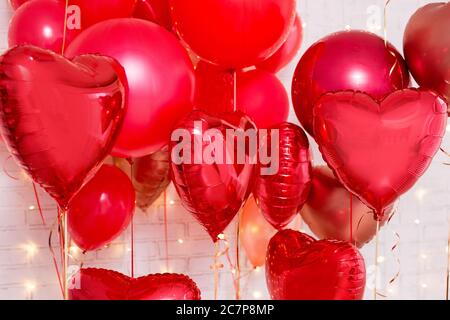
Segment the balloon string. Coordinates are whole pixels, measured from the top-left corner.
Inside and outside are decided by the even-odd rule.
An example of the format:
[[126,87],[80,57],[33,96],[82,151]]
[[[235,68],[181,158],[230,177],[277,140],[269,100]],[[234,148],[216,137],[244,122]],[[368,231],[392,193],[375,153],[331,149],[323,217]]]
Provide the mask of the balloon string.
[[167,193],[165,189],[164,192],[164,230],[165,250],[165,256],[166,266],[166,270],[168,273],[170,269],[169,266],[169,255],[168,236],[168,228],[167,209]]
[[63,258],[63,278],[64,298],[66,301],[69,297],[68,292],[68,274],[69,254],[68,250],[69,244],[68,227],[67,210],[58,207],[58,218],[60,234],[61,254]]
[[70,0],[66,0],[65,5],[64,21],[63,38],[62,46],[61,50],[61,54],[64,55],[65,51],[66,40],[67,32],[67,17],[69,1]]
[[241,274],[240,265],[240,216],[239,218],[240,213],[237,214],[238,218],[236,228],[236,275],[235,273],[236,281],[236,300],[240,300],[240,278]]
[[448,234],[447,247],[447,265],[446,284],[446,301],[450,300],[449,299],[450,281],[450,218],[449,216],[448,222],[449,230]]
[[[134,240],[134,213],[131,219],[131,248],[130,252],[131,270],[131,278],[134,278],[135,274],[135,263],[134,259],[135,255]],[[130,165],[130,173],[132,181],[133,186],[134,184],[133,178],[134,176],[134,161],[130,158],[129,157],[128,161]]]
[[35,197],[39,212],[42,222],[45,227],[46,223],[43,213],[41,205],[40,200],[35,183],[33,182],[32,181],[32,185]]
[[388,6],[391,0],[387,0],[385,1],[384,10],[384,27],[383,25],[384,38],[385,46],[388,47],[387,32],[387,12]]
[[349,200],[349,211],[350,229],[350,243],[353,243],[353,196],[350,192],[349,195],[350,195]]
[[[449,153],[441,147],[440,150],[440,151],[446,155],[448,157],[450,157],[450,153]],[[443,163],[444,165],[448,165],[449,167],[450,163]]]
[[10,155],[4,160],[3,165],[3,172],[10,178],[14,180],[19,181],[20,179],[19,177],[15,177],[9,173],[7,169],[6,170],[6,166],[7,162],[13,157]]
[[219,275],[218,270],[223,267],[223,265],[219,265],[218,261],[220,256],[219,247],[219,243],[217,242],[214,243],[215,249],[215,251],[213,259],[213,264],[211,267],[214,271],[214,300],[217,300],[218,298],[219,279]]
[[379,244],[379,220],[377,220],[376,230],[375,243],[375,264],[374,262],[375,268],[374,289],[374,300],[377,300],[377,290],[378,272],[378,262]]
[[56,255],[53,248],[52,241],[53,231],[55,227],[58,223],[59,222],[59,218],[57,218],[53,224],[50,230],[49,234],[48,243],[49,249],[51,253],[54,266],[57,275],[58,281],[63,299],[64,297],[64,289],[63,284],[61,279],[61,275],[58,264],[57,260]]

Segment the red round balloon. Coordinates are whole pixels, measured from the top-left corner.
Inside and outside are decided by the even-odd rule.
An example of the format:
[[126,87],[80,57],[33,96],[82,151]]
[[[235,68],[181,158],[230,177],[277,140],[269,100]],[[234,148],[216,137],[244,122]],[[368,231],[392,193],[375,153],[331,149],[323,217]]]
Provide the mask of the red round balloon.
[[266,279],[269,292],[273,300],[362,300],[364,293],[366,278],[365,262],[362,256],[356,248],[347,242],[343,242],[332,240],[324,240],[316,241],[308,235],[292,230],[284,230],[277,233],[271,240],[267,249],[266,268]]
[[[283,85],[276,76],[271,73],[260,70],[245,71],[247,72],[240,71],[236,73],[236,110],[243,112],[253,120],[258,128],[268,128],[287,120],[289,113],[289,98]],[[208,63],[200,61],[197,66],[196,71],[196,80],[197,78],[195,107],[217,117],[234,110],[234,73]]]
[[188,55],[175,36],[163,28],[151,22],[138,19],[127,18],[110,20],[99,23],[82,33],[67,49],[66,56],[72,56],[84,53],[98,53],[114,57],[124,67],[128,81],[129,88],[128,107],[123,126],[113,150],[114,155],[125,157],[141,157],[160,150],[169,140],[172,127],[193,108],[195,77],[193,67]]
[[450,30],[450,3],[441,3],[432,3],[425,6],[416,11],[409,21],[406,27],[404,37],[404,50],[405,58],[413,76],[420,86],[435,90],[443,96],[450,102],[450,34],[444,30]]
[[290,31],[287,39],[281,47],[274,54],[264,61],[255,66],[259,69],[274,73],[278,72],[292,61],[300,49],[303,36],[303,29],[301,20],[299,15],[297,14],[294,24]]
[[170,0],[174,25],[179,35],[193,51],[202,58],[210,62],[229,68],[239,69],[256,64],[267,58],[278,50],[286,39],[295,18],[296,0],[230,0],[226,1],[220,0]]
[[123,171],[116,167],[111,165],[103,165],[97,173],[79,192],[71,201],[68,212],[68,230],[72,239],[78,247],[85,251],[95,250],[101,248],[112,241],[122,233],[128,226],[131,221],[134,212],[135,204],[135,192],[132,184],[129,178]]
[[40,0],[38,1],[31,1],[21,6],[14,14],[10,22],[8,33],[8,41],[10,47],[21,45],[33,45],[59,53],[63,51],[64,36],[66,37],[65,45],[67,45],[79,34],[80,30],[75,29],[71,30],[67,29],[65,36],[64,33],[64,24],[66,10],[64,2],[57,0]]
[[56,200],[62,209],[65,209],[70,200],[81,187],[89,176],[99,168],[103,160],[110,152],[125,114],[126,84],[122,82],[124,70],[112,58],[95,55],[76,56],[71,61],[51,51],[31,46],[22,46],[13,48],[0,57],[0,91],[1,95],[0,116],[1,131],[8,148],[26,172]]
[[171,18],[169,0],[138,0],[134,9],[133,13],[133,17],[148,20],[156,23],[162,26],[171,32],[173,27]]
[[408,70],[400,53],[390,44],[386,47],[384,40],[375,34],[363,31],[344,31],[327,36],[310,47],[302,57],[295,71],[292,86],[292,99],[296,114],[302,125],[311,135],[313,134],[312,119],[313,115],[312,111],[315,102],[323,93],[345,90],[351,90],[364,92],[370,95],[376,100],[380,100],[393,91],[408,87],[410,80]]
[[364,203],[374,210],[376,220],[382,220],[387,210],[401,195],[409,190],[425,172],[439,149],[446,130],[447,116],[447,105],[436,93],[426,90],[407,89],[394,92],[381,102],[376,101],[366,94],[349,91],[326,94],[321,97],[314,108],[314,135],[325,160],[345,187],[360,198]]
[[[310,191],[311,183],[311,175],[312,165],[308,139],[304,131],[296,125],[288,123],[283,123],[273,127],[268,132],[267,144],[261,146],[270,150],[277,148],[278,160],[278,167],[276,172],[262,172],[263,168],[267,170],[273,163],[268,165],[258,164],[255,174],[255,184],[253,189],[253,193],[257,203],[268,222],[277,229],[282,229],[293,220],[307,199]],[[272,137],[275,133],[279,141],[275,141],[275,145]],[[271,157],[276,157],[273,153]]]

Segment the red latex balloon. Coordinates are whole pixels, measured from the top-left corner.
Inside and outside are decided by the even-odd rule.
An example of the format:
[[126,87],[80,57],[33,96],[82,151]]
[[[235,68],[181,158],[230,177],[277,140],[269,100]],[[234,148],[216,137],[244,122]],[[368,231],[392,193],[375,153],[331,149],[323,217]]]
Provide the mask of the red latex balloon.
[[[288,123],[284,123],[272,128],[268,131],[267,150],[272,150],[273,147],[277,148],[279,157],[278,166],[278,170],[273,173],[264,175],[261,169],[268,169],[272,164],[266,165],[258,164],[255,174],[255,183],[253,191],[256,201],[266,219],[277,229],[282,229],[292,221],[307,199],[310,191],[311,181],[311,154],[309,148],[309,143],[305,133],[301,128],[293,124]],[[273,134],[279,137],[274,147],[272,144]]]
[[156,23],[162,26],[168,30],[172,32],[172,21],[171,17],[170,10],[169,0],[138,0],[136,4],[135,8],[133,12],[133,17],[148,20]]
[[[8,40],[10,48],[17,45],[33,45],[59,53],[63,50],[65,9],[65,2],[57,0],[40,0],[38,1],[30,1],[20,7],[14,14],[10,22],[8,33]],[[79,34],[80,30],[74,29],[71,30],[67,29],[66,35],[65,45],[67,45]]]
[[[245,72],[236,72],[236,110],[243,112],[253,120],[258,128],[267,128],[286,121],[289,114],[289,98],[283,85],[276,76],[268,72],[259,70],[254,70]],[[197,79],[195,104],[197,108],[206,112],[211,115],[220,117],[223,114],[234,110],[234,73],[220,68],[205,62],[200,61],[197,66],[196,71],[196,79]]]
[[275,73],[279,71],[293,60],[300,49],[303,36],[303,29],[301,20],[299,15],[297,13],[294,24],[291,28],[287,39],[281,47],[274,54],[264,61],[256,66],[258,69],[265,70],[269,72]]
[[406,65],[401,55],[392,45],[388,44],[387,49],[383,39],[374,34],[362,31],[344,31],[327,36],[310,47],[302,57],[295,71],[292,86],[292,98],[296,114],[302,125],[309,134],[313,134],[312,120],[313,116],[313,107],[318,98],[325,93],[346,90],[362,91],[370,95],[376,100],[380,100],[393,91],[408,87],[410,82],[409,75]]
[[364,259],[356,248],[349,243],[330,240],[316,241],[308,235],[292,230],[284,230],[277,233],[271,240],[269,244],[266,263],[266,278],[269,292],[273,300],[362,300],[364,292],[366,273]]
[[[211,117],[199,111],[193,111],[176,126],[177,131],[182,130],[184,136],[171,142],[170,147],[172,180],[181,199],[183,204],[204,227],[208,232],[214,242],[218,240],[217,236],[222,233],[237,213],[249,195],[251,188],[251,182],[254,166],[251,162],[248,150],[244,150],[244,163],[238,165],[236,159],[238,144],[227,140],[226,129],[233,129],[238,130],[256,129],[246,116],[236,113],[227,116],[226,120]],[[214,151],[216,155],[214,163],[202,158],[202,154],[212,154]],[[190,139],[186,149],[180,151],[177,145],[181,142],[186,143],[185,139]],[[224,157],[229,154],[235,160],[233,164],[229,164]],[[176,160],[181,153],[185,157],[183,162]],[[196,149],[194,141],[198,142],[199,148]],[[215,146],[218,147],[207,152]],[[222,153],[222,157],[217,154]]]
[[432,3],[425,6],[416,11],[409,21],[405,31],[404,40],[404,52],[407,63],[413,76],[420,86],[432,89],[443,95],[450,103],[450,34],[442,30],[450,30],[450,3],[441,3]]
[[129,86],[128,108],[122,129],[112,152],[117,156],[130,157],[141,157],[160,150],[168,142],[173,126],[193,108],[194,86],[195,77],[192,64],[186,52],[175,37],[163,28],[153,23],[139,19],[129,19],[115,19],[102,22],[85,31],[67,48],[66,56],[72,56],[84,53],[99,53],[113,57],[119,61],[125,70]]
[[230,0],[226,1],[220,0],[170,0],[173,21],[179,35],[196,54],[208,61],[228,68],[239,69],[259,63],[274,53],[279,49],[286,39],[295,18],[296,0]]
[[[343,241],[348,241],[360,248],[373,239],[377,231],[377,223],[373,218],[372,210],[365,205],[355,196],[348,192],[345,188],[334,176],[332,170],[325,166],[314,167],[312,174],[312,185],[311,192],[305,204],[300,212],[305,222],[314,234],[321,239],[333,239]],[[385,214],[379,226],[383,226],[390,214]]]
[[71,61],[50,51],[31,46],[15,47],[0,57],[0,125],[2,134],[10,151],[26,172],[52,196],[64,210],[72,197],[81,187],[89,175],[99,168],[103,160],[110,152],[125,114],[126,86],[119,80],[124,77],[122,68],[112,58],[90,55],[78,56]]
[[201,294],[195,282],[185,275],[175,274],[159,274],[149,275],[138,278],[131,278],[120,273],[111,270],[88,268],[83,268],[70,280],[69,296],[69,300],[201,300]]
[[444,101],[433,92],[425,90],[405,89],[393,93],[380,103],[364,93],[344,92],[324,95],[317,103],[314,109],[314,131],[317,142],[324,158],[346,188],[359,197],[366,204],[374,210],[377,220],[382,218],[388,206],[392,205],[398,197],[409,190],[426,171],[439,148],[446,128],[447,116],[447,107]]
[[120,235],[128,226],[131,221],[134,212],[135,204],[135,193],[131,182],[127,175],[118,168],[111,165],[103,165],[98,172],[79,192],[71,201],[68,212],[68,229],[72,239],[76,244],[80,248],[84,251],[89,251],[98,249],[108,244]]

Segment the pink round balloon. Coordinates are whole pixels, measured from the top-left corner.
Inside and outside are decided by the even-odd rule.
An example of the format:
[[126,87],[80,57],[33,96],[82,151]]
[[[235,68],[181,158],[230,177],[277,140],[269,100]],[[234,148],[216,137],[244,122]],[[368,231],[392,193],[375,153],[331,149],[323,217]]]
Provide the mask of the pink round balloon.
[[292,98],[296,114],[304,128],[312,135],[313,131],[312,127],[313,107],[318,98],[325,93],[343,90],[361,91],[370,95],[376,100],[380,100],[393,91],[408,87],[410,82],[409,73],[405,63],[399,52],[390,44],[386,47],[384,40],[375,34],[363,31],[345,31],[330,35],[318,41],[308,49],[301,59],[294,74],[292,89]]
[[127,76],[129,88],[128,107],[123,126],[113,150],[114,155],[125,157],[141,157],[160,150],[169,140],[172,127],[193,108],[194,90],[195,77],[193,67],[188,55],[175,36],[163,28],[151,22],[139,19],[127,18],[104,21],[83,32],[68,48],[66,54],[72,56],[84,53],[98,53],[114,57],[124,68]]

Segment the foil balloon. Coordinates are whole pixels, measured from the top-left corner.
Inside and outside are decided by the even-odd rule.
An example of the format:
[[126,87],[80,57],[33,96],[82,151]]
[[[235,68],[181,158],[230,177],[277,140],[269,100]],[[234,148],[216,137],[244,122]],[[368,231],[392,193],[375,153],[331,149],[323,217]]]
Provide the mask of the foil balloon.
[[128,107],[123,126],[114,147],[113,152],[115,156],[138,158],[158,151],[167,143],[174,125],[193,108],[195,77],[193,67],[188,55],[175,36],[163,28],[151,22],[138,19],[129,18],[108,20],[97,24],[84,32],[67,48],[66,55],[70,57],[84,53],[98,53],[107,55],[117,59],[125,69],[129,87]]
[[172,17],[176,29],[180,37],[190,48],[194,52],[203,59],[223,67],[237,70],[257,64],[270,56],[278,50],[287,38],[295,18],[296,0],[231,0],[227,1],[215,0],[170,0]]
[[80,33],[80,29],[73,28],[69,29],[68,27],[65,34],[64,31],[66,8],[65,1],[55,0],[41,0],[37,1],[30,1],[20,7],[14,14],[10,22],[8,33],[8,39],[9,47],[13,47],[19,45],[33,45],[59,53],[63,53],[64,47],[63,43],[67,45]]
[[[242,147],[241,142],[237,140],[239,134],[252,130],[257,131],[253,123],[244,115],[240,113],[233,113],[220,118],[211,117],[199,111],[194,111],[183,119],[175,128],[170,145],[171,169],[172,180],[184,206],[205,228],[215,243],[218,239],[218,235],[222,233],[240,209],[250,193],[254,166],[252,160],[256,155],[252,155],[250,148]],[[230,131],[236,132],[230,135]]]
[[386,45],[383,39],[372,33],[361,31],[346,31],[330,35],[318,41],[307,50],[299,62],[294,74],[292,86],[292,99],[295,111],[302,125],[309,134],[313,135],[313,109],[315,101],[325,93],[346,90],[360,91],[368,94],[377,100],[381,100],[391,92],[408,87],[410,82],[408,69],[400,53],[390,43]]
[[126,83],[123,70],[117,62],[111,58],[95,55],[76,56],[72,61],[50,51],[30,46],[22,46],[10,50],[0,57],[0,129],[9,150],[26,172],[56,200],[62,209],[66,208],[70,200],[86,181],[100,166],[105,157],[109,154],[114,143],[125,113]]
[[240,241],[246,253],[246,255],[253,267],[262,267],[265,262],[267,249],[270,239],[275,235],[276,231],[266,220],[257,205],[252,195],[247,201],[240,214],[239,233]]
[[154,22],[170,31],[172,31],[173,26],[171,17],[170,10],[169,0],[137,0],[133,13],[133,17],[151,21]]
[[364,292],[366,277],[365,263],[363,257],[355,247],[347,242],[331,240],[324,240],[316,241],[308,235],[292,230],[284,230],[277,233],[271,240],[269,244],[266,263],[266,277],[269,293],[273,300],[362,300]]
[[[289,114],[289,98],[283,85],[277,77],[271,73],[265,71],[257,70],[245,71],[237,72],[235,78],[234,73],[219,67],[200,61],[196,68],[196,97],[195,102],[196,108],[202,110],[211,115],[220,116],[235,109],[244,113],[250,117],[255,123],[258,128],[268,128],[272,126],[286,121]],[[236,102],[234,105],[234,90],[236,88]],[[236,86],[234,84],[236,80]]]
[[99,249],[108,244],[120,235],[128,226],[133,216],[135,205],[135,195],[132,183],[126,174],[116,167],[111,165],[103,165],[97,173],[78,193],[71,201],[68,212],[68,230],[72,240],[78,247],[84,251],[89,251]]
[[153,274],[138,278],[132,278],[114,271],[102,269],[87,268],[83,268],[71,278],[69,284],[69,300],[172,300],[201,300],[201,294],[195,282],[185,275],[177,274]]
[[302,23],[299,15],[297,13],[294,24],[291,28],[287,39],[281,47],[274,54],[264,61],[255,66],[258,69],[265,70],[269,72],[275,73],[279,71],[284,67],[290,63],[295,57],[300,49],[303,36],[303,32]]
[[307,199],[310,191],[311,181],[311,172],[312,166],[308,140],[303,130],[294,124],[284,123],[271,128],[268,132],[267,141],[259,148],[266,148],[271,151],[273,157],[273,150],[276,149],[276,154],[278,158],[277,168],[274,167],[274,163],[263,164],[261,160],[258,165],[255,174],[255,180],[253,192],[257,203],[261,209],[265,218],[277,229],[282,229],[293,220]]
[[355,194],[367,205],[374,210],[375,218],[381,221],[388,207],[392,205],[398,197],[409,190],[426,171],[439,148],[446,129],[447,115],[447,106],[443,100],[433,92],[425,90],[406,89],[392,93],[380,103],[364,93],[344,92],[324,95],[317,103],[314,109],[314,133],[321,152],[325,160],[348,190]]
[[[373,218],[372,211],[355,196],[349,192],[345,188],[334,176],[332,170],[325,166],[313,167],[312,176],[312,182],[311,191],[307,201],[300,212],[303,219],[313,233],[320,239],[333,239],[343,241],[348,241],[360,248],[373,239],[377,231],[377,223]],[[379,226],[383,226],[390,214],[390,211],[389,214],[385,214]]]
[[416,11],[409,21],[406,27],[404,37],[404,50],[405,58],[412,74],[417,82],[420,86],[432,89],[438,92],[450,102],[450,34],[442,30],[449,30],[450,26],[450,3],[439,2],[441,3],[430,3]]

